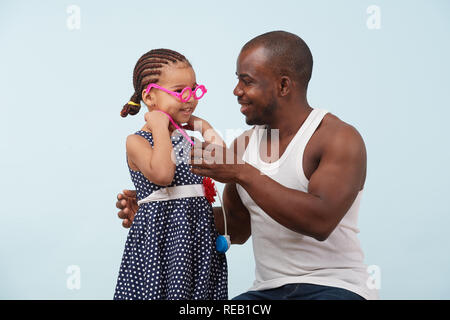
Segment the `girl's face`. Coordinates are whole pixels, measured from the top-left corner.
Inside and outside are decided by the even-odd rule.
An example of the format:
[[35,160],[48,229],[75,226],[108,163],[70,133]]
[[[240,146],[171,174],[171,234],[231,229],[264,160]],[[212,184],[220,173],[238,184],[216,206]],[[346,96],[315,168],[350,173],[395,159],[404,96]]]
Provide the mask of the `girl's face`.
[[[152,87],[148,94],[143,91],[142,96],[145,103],[149,106],[149,110],[161,110],[169,114],[176,123],[187,123],[191,115],[194,111],[198,102],[192,94],[191,98],[188,101],[183,103],[177,98],[168,93]],[[189,87],[193,90],[197,84],[194,70],[186,63],[168,64],[162,68],[157,84],[162,87],[171,91],[180,93],[185,87]]]

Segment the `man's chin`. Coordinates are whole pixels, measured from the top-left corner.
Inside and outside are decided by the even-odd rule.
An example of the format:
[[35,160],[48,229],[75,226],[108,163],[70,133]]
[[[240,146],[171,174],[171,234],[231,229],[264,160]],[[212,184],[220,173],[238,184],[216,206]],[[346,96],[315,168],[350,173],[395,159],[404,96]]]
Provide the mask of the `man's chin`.
[[245,120],[246,124],[249,125],[255,125],[254,121],[253,120],[246,117]]
[[247,125],[252,125],[250,126],[257,125],[264,125],[265,123],[259,119],[252,118],[248,117],[245,117],[245,121]]

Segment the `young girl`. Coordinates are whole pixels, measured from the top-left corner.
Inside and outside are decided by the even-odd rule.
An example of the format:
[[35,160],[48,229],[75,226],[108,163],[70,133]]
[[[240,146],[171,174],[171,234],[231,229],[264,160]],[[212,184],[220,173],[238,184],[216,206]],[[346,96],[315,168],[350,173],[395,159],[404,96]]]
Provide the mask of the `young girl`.
[[[128,235],[113,299],[227,299],[227,267],[225,255],[216,251],[214,244],[218,233],[215,227],[211,205],[201,188],[203,177],[191,173],[189,163],[191,143],[189,138],[179,125],[186,122],[191,130],[194,120],[201,122],[203,134],[207,130],[212,129],[208,122],[192,115],[200,98],[206,93],[206,87],[197,84],[194,71],[190,63],[182,54],[166,49],[156,49],[144,54],[135,65],[133,76],[134,93],[121,112],[122,117],[138,114],[141,99],[148,108],[149,113],[145,114],[146,123],[142,129],[127,137],[126,146],[128,167],[136,190],[139,207]],[[217,143],[223,141],[207,141]]]

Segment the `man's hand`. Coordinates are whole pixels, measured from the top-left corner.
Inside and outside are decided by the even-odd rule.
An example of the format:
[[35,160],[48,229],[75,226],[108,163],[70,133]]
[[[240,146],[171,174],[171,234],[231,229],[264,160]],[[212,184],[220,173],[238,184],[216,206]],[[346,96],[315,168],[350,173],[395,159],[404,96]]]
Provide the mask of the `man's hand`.
[[129,229],[133,221],[138,208],[136,196],[136,190],[128,190],[124,189],[122,193],[118,194],[117,198],[116,207],[122,209],[118,213],[118,218],[123,219],[122,226]]
[[242,160],[238,160],[235,152],[231,148],[227,148],[221,145],[197,142],[191,150],[191,163],[192,167],[191,171],[195,174],[206,176],[223,183],[230,183],[237,182],[246,165]]

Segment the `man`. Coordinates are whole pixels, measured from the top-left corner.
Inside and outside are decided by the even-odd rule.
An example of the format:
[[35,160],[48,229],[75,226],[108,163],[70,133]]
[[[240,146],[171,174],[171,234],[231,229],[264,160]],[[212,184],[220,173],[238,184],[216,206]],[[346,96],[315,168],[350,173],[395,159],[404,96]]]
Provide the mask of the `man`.
[[[312,56],[306,43],[296,35],[282,31],[275,31],[258,36],[243,46],[237,61],[238,83],[234,90],[247,124],[255,126],[237,138],[228,150],[216,147],[212,153],[205,153],[200,160],[192,155],[193,163],[192,172],[226,183],[223,196],[228,228],[232,244],[242,244],[252,235],[256,269],[256,279],[250,291],[240,295],[234,299],[370,299],[377,298],[377,294],[366,285],[368,278],[363,260],[364,256],[357,237],[357,223],[358,211],[366,174],[366,152],[363,140],[355,128],[326,111],[310,107],[307,100],[307,90],[312,71]],[[125,227],[130,226],[137,208],[133,192],[127,190],[118,196],[117,208],[123,209],[118,213]],[[221,208],[215,208],[214,212],[217,229],[223,233],[224,228]],[[202,144],[203,149],[211,150],[207,144]],[[217,162],[211,164],[211,156]]]

